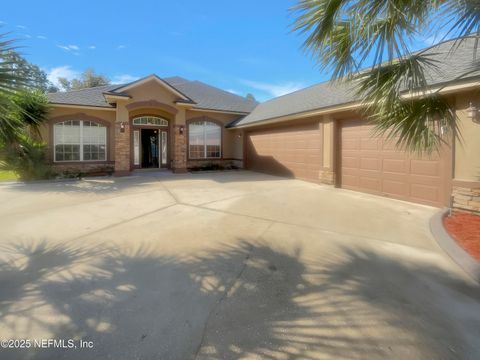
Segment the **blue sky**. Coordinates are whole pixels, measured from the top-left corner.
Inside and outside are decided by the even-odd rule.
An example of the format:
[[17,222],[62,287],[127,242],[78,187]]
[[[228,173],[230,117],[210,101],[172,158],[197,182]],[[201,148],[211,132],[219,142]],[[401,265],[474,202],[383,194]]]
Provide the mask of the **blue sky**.
[[241,95],[252,93],[261,101],[293,91],[328,79],[330,74],[319,70],[314,61],[301,50],[302,37],[290,32],[289,26],[293,20],[289,15],[288,9],[294,4],[295,0],[262,0],[222,1],[218,0],[148,1],[101,0],[91,1],[5,1],[0,18],[3,32],[11,32],[11,37],[20,39],[21,51],[28,60],[38,65],[47,72],[53,81],[59,76],[74,77],[90,66],[119,84],[153,73],[163,77],[177,75],[193,80],[199,80]]

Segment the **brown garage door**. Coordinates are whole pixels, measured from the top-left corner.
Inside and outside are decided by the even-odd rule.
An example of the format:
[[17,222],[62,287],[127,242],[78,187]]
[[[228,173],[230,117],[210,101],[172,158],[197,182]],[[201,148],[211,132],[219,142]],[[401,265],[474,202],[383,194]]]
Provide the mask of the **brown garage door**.
[[451,161],[447,151],[440,156],[436,154],[428,156],[417,156],[396,149],[394,142],[372,136],[372,126],[363,121],[350,120],[341,122],[340,133],[340,185],[344,188],[388,196],[394,198],[436,206],[443,206],[448,204],[448,177]]
[[292,177],[312,181],[318,181],[321,162],[322,150],[322,136],[318,121],[306,124],[276,128],[264,130],[256,130],[246,134],[246,168],[253,170],[283,176]]

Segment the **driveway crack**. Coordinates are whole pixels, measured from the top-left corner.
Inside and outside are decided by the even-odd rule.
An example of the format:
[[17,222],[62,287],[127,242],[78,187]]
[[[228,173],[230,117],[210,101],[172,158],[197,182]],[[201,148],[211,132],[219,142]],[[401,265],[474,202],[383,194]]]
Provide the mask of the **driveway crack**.
[[[203,345],[210,320],[216,311],[221,305],[225,300],[230,292],[237,282],[243,275],[248,265],[248,261],[252,254],[253,246],[249,243],[247,253],[243,260],[243,264],[239,271],[234,277],[227,288],[224,291],[220,297],[216,302],[208,314],[202,331],[201,338],[194,355],[193,359],[196,360]],[[266,232],[275,224],[272,221],[258,237],[260,240]]]

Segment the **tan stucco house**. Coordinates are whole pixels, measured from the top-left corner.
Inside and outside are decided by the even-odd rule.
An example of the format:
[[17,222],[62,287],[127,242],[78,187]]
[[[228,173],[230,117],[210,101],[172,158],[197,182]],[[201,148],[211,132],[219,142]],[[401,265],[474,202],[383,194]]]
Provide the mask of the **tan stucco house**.
[[179,77],[162,78],[151,75],[132,83],[50,94],[49,97],[53,108],[50,120],[43,130],[43,135],[49,146],[49,158],[58,171],[74,168],[86,172],[104,171],[109,169],[117,175],[127,175],[136,170],[163,168],[178,172],[185,172],[190,168],[210,163],[216,163],[284,176],[292,177],[439,207],[446,206],[480,212],[480,115],[473,110],[479,106],[480,73],[475,72],[459,80],[459,76],[472,66],[474,41],[466,40],[452,53],[450,42],[442,43],[428,50],[438,62],[438,69],[426,75],[432,91],[438,91],[450,100],[457,112],[461,137],[445,136],[446,144],[440,153],[419,156],[397,149],[393,143],[372,135],[372,126],[362,118],[360,105],[350,90],[329,82],[319,84],[260,104],[200,82],[187,80]]

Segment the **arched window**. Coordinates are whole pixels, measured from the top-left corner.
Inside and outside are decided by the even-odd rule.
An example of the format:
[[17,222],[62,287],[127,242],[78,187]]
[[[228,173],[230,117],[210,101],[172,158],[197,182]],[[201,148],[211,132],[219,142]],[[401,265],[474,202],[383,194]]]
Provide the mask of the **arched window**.
[[189,153],[189,158],[194,159],[198,159],[221,158],[221,146],[222,128],[214,122],[206,121],[196,121],[190,123],[188,127]]
[[103,125],[92,121],[74,120],[59,122],[54,125],[54,162],[69,161],[102,161],[106,160],[107,127]]
[[168,120],[165,119],[160,117],[150,116],[141,116],[133,119],[133,125],[137,125],[156,126],[168,126]]

